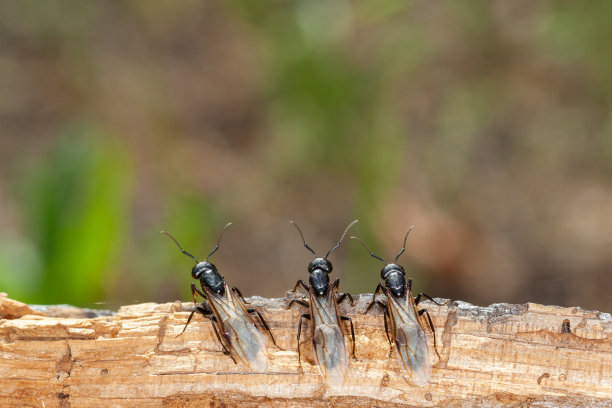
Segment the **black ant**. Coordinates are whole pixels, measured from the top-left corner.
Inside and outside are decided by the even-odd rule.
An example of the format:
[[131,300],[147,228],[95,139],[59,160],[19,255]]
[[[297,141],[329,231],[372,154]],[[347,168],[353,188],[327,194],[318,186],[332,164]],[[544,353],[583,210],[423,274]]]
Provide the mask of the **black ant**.
[[229,288],[223,276],[219,274],[216,266],[209,262],[209,258],[217,251],[224,232],[232,223],[228,223],[221,232],[216,245],[204,261],[200,262],[192,255],[184,250],[173,236],[163,230],[162,233],[170,237],[176,244],[182,253],[192,258],[196,263],[192,270],[192,277],[200,282],[201,290],[192,282],[191,291],[195,303],[197,303],[196,293],[204,298],[206,302],[196,306],[189,316],[186,324],[179,336],[185,331],[196,311],[210,320],[217,338],[223,348],[225,354],[230,356],[236,364],[233,353],[242,361],[257,371],[266,371],[269,360],[265,338],[256,327],[254,318],[250,315],[255,313],[270,336],[274,345],[278,347],[267,323],[259,311],[254,308],[247,308],[243,306],[246,302],[240,290],[235,287]]
[[[372,300],[365,312],[366,313],[377,303],[384,311],[384,318],[385,332],[391,346],[394,342],[401,361],[415,384],[424,385],[429,381],[430,373],[430,366],[427,349],[427,342],[424,332],[424,325],[421,316],[426,315],[429,326],[433,334],[435,352],[440,357],[437,349],[434,325],[428,311],[424,309],[418,310],[417,306],[422,298],[427,298],[438,305],[442,305],[426,294],[420,293],[415,299],[411,293],[412,281],[409,277],[406,283],[404,268],[396,263],[405,250],[407,237],[414,227],[410,226],[405,236],[403,246],[392,263],[388,263],[383,259],[372,252],[363,241],[353,236],[349,237],[360,242],[373,258],[380,260],[384,265],[381,271],[382,282],[376,287]],[[377,294],[382,290],[387,298],[386,304],[376,299]]]
[[305,284],[303,280],[298,280],[292,292],[296,291],[300,286],[308,292],[310,302],[294,299],[289,303],[288,309],[295,303],[309,309],[309,313],[302,313],[298,325],[297,339],[298,345],[298,360],[301,364],[300,342],[302,323],[304,318],[312,320],[311,329],[311,338],[313,345],[315,357],[322,374],[330,383],[342,383],[346,375],[348,359],[344,338],[344,332],[341,321],[349,321],[351,329],[352,343],[352,354],[355,358],[355,337],[353,323],[351,317],[339,315],[338,304],[348,297],[354,305],[353,298],[349,293],[345,293],[336,298],[340,279],[335,280],[331,285],[329,281],[329,275],[332,271],[332,264],[327,258],[342,242],[347,232],[357,221],[357,219],[347,226],[338,243],[330,249],[323,258],[317,256],[316,252],[307,244],[301,231],[297,224],[291,221],[298,231],[305,246],[316,258],[309,263],[308,269],[309,275],[309,285]]

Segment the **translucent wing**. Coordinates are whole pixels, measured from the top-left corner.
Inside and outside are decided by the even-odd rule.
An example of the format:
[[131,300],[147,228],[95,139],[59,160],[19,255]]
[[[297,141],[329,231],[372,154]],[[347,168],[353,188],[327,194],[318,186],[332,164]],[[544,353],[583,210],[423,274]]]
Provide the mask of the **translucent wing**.
[[391,295],[388,296],[388,307],[391,320],[391,327],[396,347],[397,356],[401,366],[404,367],[408,375],[413,383],[419,386],[425,385],[429,382],[431,371],[427,346],[427,339],[416,313],[416,309],[409,292],[408,295],[408,300],[395,298]]
[[230,340],[233,349],[239,358],[248,365],[255,371],[260,372],[264,372],[268,370],[269,362],[269,358],[267,352],[265,338],[261,332],[256,327],[253,323],[244,318],[230,317],[224,324],[224,330],[226,335]]
[[336,307],[335,293],[330,289],[326,297],[320,298],[311,293],[312,316],[313,332],[313,343],[315,359],[323,377],[327,380],[328,384],[338,386],[342,385],[345,379],[348,368],[348,353],[345,345],[344,334],[340,325]]
[[209,294],[208,299],[210,305],[220,323],[222,333],[229,344],[232,352],[236,356],[253,370],[259,372],[264,372],[268,370],[269,364],[269,358],[267,350],[267,338],[257,328],[252,318],[248,313],[240,301],[226,285],[225,289],[225,293],[223,297],[213,294]]

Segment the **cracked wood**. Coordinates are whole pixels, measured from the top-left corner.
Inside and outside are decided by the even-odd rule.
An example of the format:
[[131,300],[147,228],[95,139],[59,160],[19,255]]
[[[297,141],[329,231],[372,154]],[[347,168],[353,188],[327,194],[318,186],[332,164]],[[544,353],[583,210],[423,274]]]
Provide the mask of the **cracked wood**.
[[482,308],[458,301],[443,307],[422,301],[431,314],[439,341],[440,360],[433,351],[433,339],[428,332],[432,375],[430,383],[423,387],[413,386],[404,379],[394,355],[390,357],[380,309],[362,315],[372,295],[360,295],[355,306],[341,305],[341,312],[355,319],[357,360],[351,359],[346,387],[329,388],[312,364],[312,353],[308,338],[301,343],[303,359],[301,368],[297,366],[296,335],[299,308],[285,310],[288,299],[251,298],[252,304],[262,310],[282,350],[271,347],[271,371],[263,374],[250,372],[242,363],[237,365],[224,355],[207,319],[195,318],[184,334],[179,337],[193,303],[143,304],[122,307],[116,314],[62,307],[38,307],[34,309],[0,295],[0,407],[70,407],[127,406],[131,407],[262,406],[346,407],[365,406],[504,406],[508,405],[608,407],[612,402],[612,319],[609,314],[569,308],[531,304],[519,305],[497,304]]

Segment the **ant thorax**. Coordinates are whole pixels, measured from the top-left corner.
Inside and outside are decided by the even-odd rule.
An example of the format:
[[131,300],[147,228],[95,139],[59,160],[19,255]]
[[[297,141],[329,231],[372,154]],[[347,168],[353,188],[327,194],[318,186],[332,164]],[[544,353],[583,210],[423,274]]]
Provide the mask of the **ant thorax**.
[[403,271],[396,269],[392,269],[385,273],[384,278],[386,285],[394,296],[402,299],[405,295],[405,277]]
[[310,276],[309,279],[310,285],[317,296],[324,296],[328,288],[329,282],[329,277],[327,272],[322,269],[318,268],[310,272]]
[[214,292],[219,295],[223,295],[225,290],[225,284],[222,276],[218,273],[216,269],[212,270],[213,269],[207,269],[200,277],[200,283],[203,288],[207,287]]

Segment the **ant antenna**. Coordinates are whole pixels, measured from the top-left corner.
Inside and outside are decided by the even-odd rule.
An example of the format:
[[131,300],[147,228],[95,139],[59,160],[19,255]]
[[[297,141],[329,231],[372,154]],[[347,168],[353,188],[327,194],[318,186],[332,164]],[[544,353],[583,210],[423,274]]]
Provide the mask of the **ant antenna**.
[[166,235],[172,239],[176,244],[182,253],[192,258],[196,263],[196,264],[200,262],[192,255],[183,249],[176,239],[170,234],[164,231],[161,231],[162,234]]
[[306,248],[307,249],[314,254],[314,255],[316,259],[317,255],[313,249],[307,244],[305,240],[301,230],[297,224],[292,220],[290,220],[290,223],[294,225],[298,231],[303,241],[304,245]]
[[374,254],[370,249],[362,240],[357,237],[353,236],[351,236],[350,239],[354,239],[361,243],[364,248],[369,252],[372,257],[377,259],[383,262],[383,264],[387,265],[386,261],[380,257]]
[[343,233],[339,241],[335,246],[330,249],[324,258],[325,260],[330,255],[332,251],[339,247],[349,229],[356,223],[359,221],[357,220],[355,220],[349,224]]
[[220,242],[225,231],[232,223],[230,222],[225,225],[220,234],[216,245],[213,249],[209,254],[206,259],[207,262],[211,256],[218,250]]
[[402,249],[400,251],[396,257],[394,261],[394,263],[396,263],[398,259],[403,253],[405,249],[406,243],[407,238],[409,234],[414,228],[414,226],[411,226],[408,230],[405,236]]

